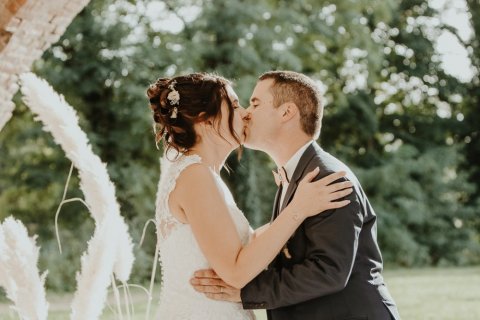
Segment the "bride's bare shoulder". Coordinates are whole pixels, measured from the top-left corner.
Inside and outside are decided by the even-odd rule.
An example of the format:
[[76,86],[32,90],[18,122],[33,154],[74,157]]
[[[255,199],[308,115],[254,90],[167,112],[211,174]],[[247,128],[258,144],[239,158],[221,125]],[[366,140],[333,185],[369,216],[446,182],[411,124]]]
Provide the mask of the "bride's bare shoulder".
[[213,172],[209,167],[201,163],[194,163],[185,168],[180,174],[177,179],[176,185],[176,189],[181,192],[186,192],[191,195],[191,192],[202,193],[207,189],[215,188],[216,185]]

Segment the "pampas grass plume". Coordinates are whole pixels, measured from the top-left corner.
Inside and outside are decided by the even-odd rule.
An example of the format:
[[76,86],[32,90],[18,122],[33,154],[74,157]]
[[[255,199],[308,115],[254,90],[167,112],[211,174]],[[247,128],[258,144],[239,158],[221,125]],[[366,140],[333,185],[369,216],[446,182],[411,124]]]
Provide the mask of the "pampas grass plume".
[[9,216],[0,226],[0,285],[5,289],[7,296],[14,304],[13,308],[17,311],[21,318],[27,320],[42,320],[47,319],[49,305],[47,304],[44,285],[47,272],[40,276],[37,266],[39,253],[39,249],[36,245],[35,237],[29,237],[27,230],[21,222]]
[[37,116],[36,120],[43,121],[45,131],[51,132],[56,142],[60,145],[79,172],[80,182],[80,187],[84,193],[85,201],[96,224],[95,232],[88,244],[87,252],[81,257],[81,270],[77,275],[77,290],[72,303],[71,319],[98,319],[104,307],[108,289],[113,271],[118,279],[125,282],[129,279],[134,261],[132,241],[128,231],[128,227],[120,213],[120,208],[115,195],[115,187],[108,174],[106,166],[93,151],[87,137],[78,124],[78,118],[74,109],[66,103],[64,97],[56,93],[47,82],[30,73],[20,75],[23,100]]

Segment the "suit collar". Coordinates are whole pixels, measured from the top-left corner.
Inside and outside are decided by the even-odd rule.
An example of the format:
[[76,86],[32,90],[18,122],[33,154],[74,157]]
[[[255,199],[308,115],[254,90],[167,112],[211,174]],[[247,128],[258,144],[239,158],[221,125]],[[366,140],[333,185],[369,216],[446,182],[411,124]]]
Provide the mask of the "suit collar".
[[296,181],[297,182],[302,176],[305,169],[307,165],[310,161],[317,153],[317,148],[320,148],[317,144],[316,142],[311,142],[305,150],[303,154],[300,158],[291,178],[292,182]]
[[287,179],[287,181],[291,181],[296,168],[299,163],[302,156],[305,152],[305,150],[314,142],[311,140],[299,148],[295,153],[286,163],[283,167],[285,171]]
[[312,142],[306,149],[299,161],[291,178],[282,205],[281,203],[280,213],[288,203],[290,199],[297,187],[298,183],[304,172],[308,164],[311,160],[317,153],[320,148],[316,142]]

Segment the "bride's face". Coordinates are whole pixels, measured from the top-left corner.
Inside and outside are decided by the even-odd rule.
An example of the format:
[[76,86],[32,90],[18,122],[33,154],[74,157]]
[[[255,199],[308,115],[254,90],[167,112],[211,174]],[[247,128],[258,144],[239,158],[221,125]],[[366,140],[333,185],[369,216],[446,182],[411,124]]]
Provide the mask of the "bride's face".
[[[246,114],[246,110],[239,104],[239,100],[237,95],[231,86],[227,86],[227,91],[231,106],[233,107],[233,111],[229,111],[230,109],[227,101],[223,101],[221,109],[221,120],[219,128],[219,131],[222,137],[231,145],[232,149],[235,149],[244,143],[245,138],[244,125],[244,118]],[[233,120],[232,125],[236,138],[232,134],[229,127],[229,116],[230,112],[233,112]]]

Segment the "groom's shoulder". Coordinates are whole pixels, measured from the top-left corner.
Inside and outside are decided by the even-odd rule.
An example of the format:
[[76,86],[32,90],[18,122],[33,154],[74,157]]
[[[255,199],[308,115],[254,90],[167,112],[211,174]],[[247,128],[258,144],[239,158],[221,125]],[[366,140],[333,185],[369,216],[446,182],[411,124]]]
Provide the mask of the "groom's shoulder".
[[308,164],[305,171],[308,172],[314,170],[317,166],[320,170],[319,171],[319,176],[320,178],[334,172],[335,171],[331,164],[327,162],[325,162],[323,157],[320,156],[322,155],[316,154],[311,160]]
[[312,158],[305,171],[308,172],[312,170],[317,166],[321,169],[317,179],[320,179],[332,173],[342,171],[346,171],[346,176],[341,180],[348,180],[352,182],[356,185],[360,186],[360,183],[354,172],[342,161],[337,158],[331,154],[325,151],[321,148],[317,146],[315,155]]
[[307,169],[312,168],[319,167],[320,173],[324,172],[327,174],[338,171],[348,169],[348,167],[341,161],[334,156],[319,147],[315,148],[315,153],[311,160],[307,165]]
[[320,171],[316,179],[317,180],[329,175],[335,172],[343,171],[347,172],[347,176],[341,180],[345,179],[348,180],[356,180],[353,173],[347,165],[337,158],[331,154],[327,152],[317,145],[314,145],[314,153],[310,160],[306,165],[303,175],[304,175],[313,170],[317,167],[319,167]]

